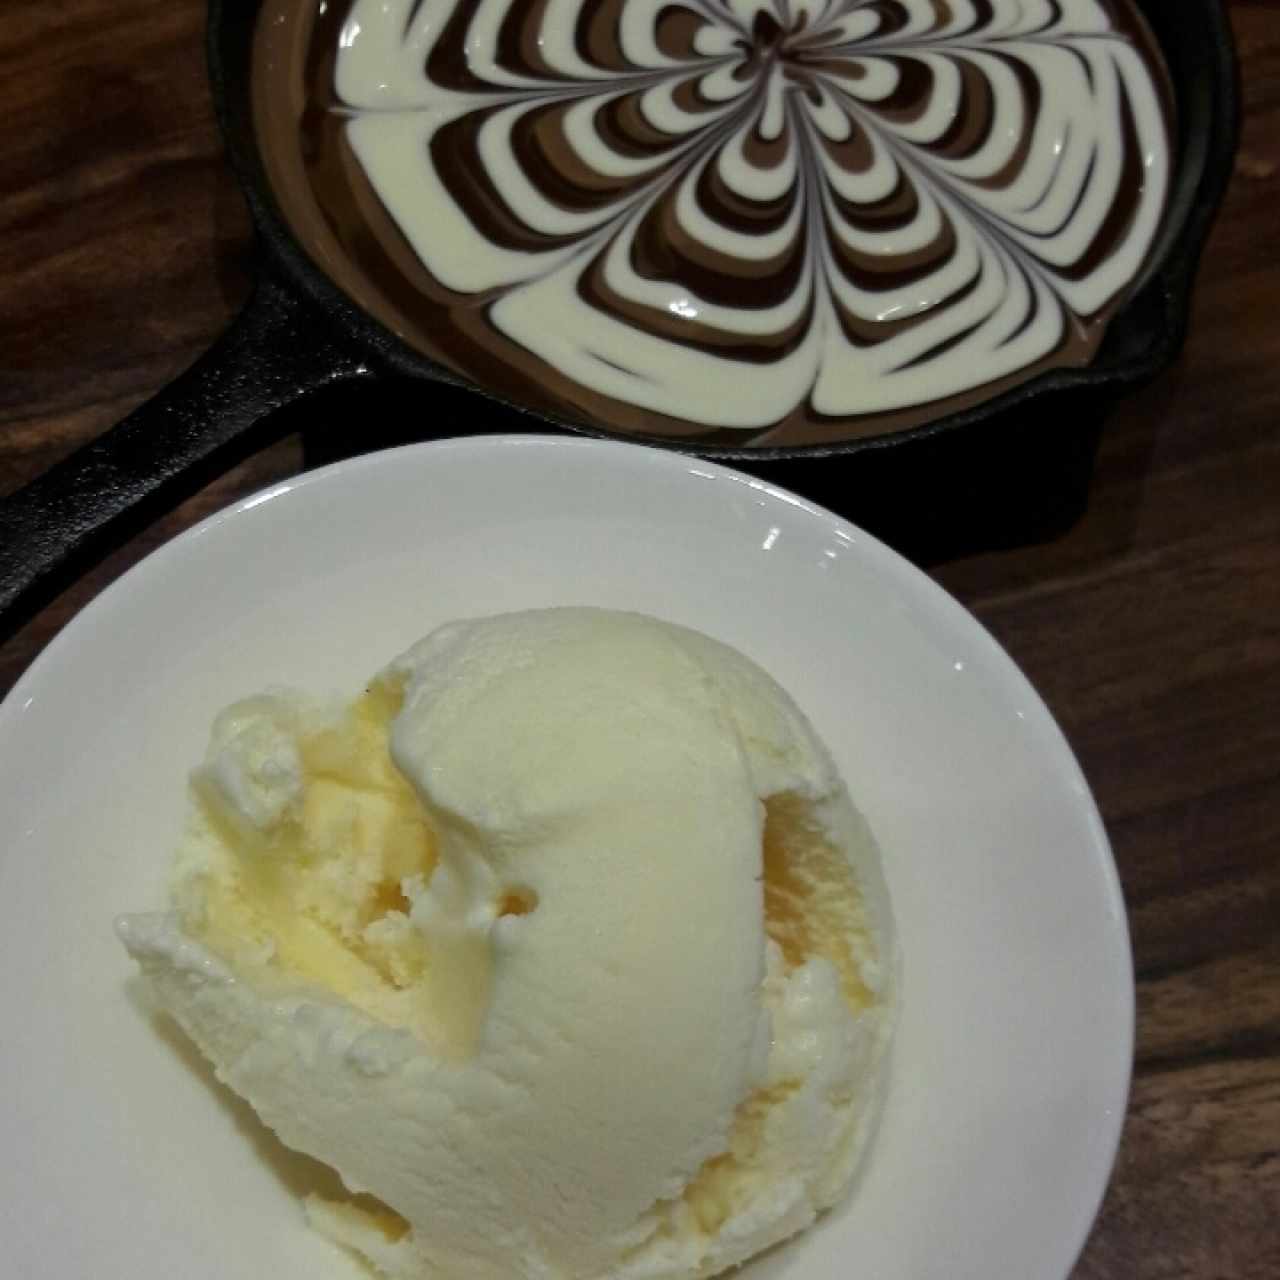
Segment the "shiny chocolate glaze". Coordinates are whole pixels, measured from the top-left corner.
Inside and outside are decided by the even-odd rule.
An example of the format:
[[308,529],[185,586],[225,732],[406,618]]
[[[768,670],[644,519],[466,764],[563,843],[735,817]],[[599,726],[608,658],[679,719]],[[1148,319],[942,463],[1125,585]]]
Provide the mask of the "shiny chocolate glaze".
[[266,0],[259,19],[253,62],[254,119],[265,169],[286,221],[317,264],[359,304],[418,350],[507,400],[616,431],[750,446],[826,442],[901,430],[986,399],[1048,367],[1088,363],[1111,315],[1143,273],[1170,188],[1171,95],[1155,43],[1131,0],[315,0]]

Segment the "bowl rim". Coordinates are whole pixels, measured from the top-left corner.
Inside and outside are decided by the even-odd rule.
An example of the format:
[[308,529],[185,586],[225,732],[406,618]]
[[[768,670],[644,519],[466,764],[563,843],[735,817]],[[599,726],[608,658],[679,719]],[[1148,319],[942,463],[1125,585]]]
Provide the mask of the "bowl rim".
[[479,455],[531,451],[602,456],[613,465],[665,473],[687,471],[745,487],[855,536],[860,558],[869,559],[877,576],[905,578],[942,617],[963,626],[998,665],[1009,690],[1026,696],[1028,713],[1044,733],[1064,782],[1074,792],[1092,845],[1123,978],[1112,1013],[1118,1020],[1108,1062],[1106,1088],[1113,1104],[1099,1113],[1095,1179],[1063,1226],[1064,1280],[1087,1242],[1110,1181],[1128,1112],[1135,1028],[1135,995],[1131,937],[1116,859],[1092,791],[1058,719],[1017,662],[986,626],[949,591],[887,544],[839,514],[784,487],[716,463],[694,468],[683,455],[622,441],[518,433],[441,438],[353,456],[267,486],[238,499],[154,550],[69,621],[0,703],[0,738],[15,730],[35,694],[100,619],[130,608],[132,595],[157,575],[171,574],[186,554],[219,526],[241,519],[256,507],[299,490],[322,490],[356,473],[373,474],[401,466],[405,458]]

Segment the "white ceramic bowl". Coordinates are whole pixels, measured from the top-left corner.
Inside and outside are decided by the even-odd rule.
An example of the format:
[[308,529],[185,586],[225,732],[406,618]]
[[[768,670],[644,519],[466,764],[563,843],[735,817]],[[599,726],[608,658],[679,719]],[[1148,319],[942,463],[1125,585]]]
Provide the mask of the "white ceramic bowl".
[[31,1280],[89,1276],[197,1280],[267,1274],[278,1280],[342,1280],[361,1274],[355,1263],[305,1229],[295,1194],[308,1163],[285,1155],[173,1034],[160,1031],[128,996],[132,966],[111,933],[116,912],[158,906],[182,816],[186,770],[201,756],[212,715],[228,702],[276,682],[347,692],[437,623],[461,616],[572,602],[640,610],[700,629],[743,649],[791,691],[827,742],[883,847],[904,958],[903,1006],[886,1115],[867,1170],[849,1207],[748,1269],[750,1277],[904,1280],[1063,1280],[1083,1242],[1105,1186],[1125,1109],[1133,1031],[1132,975],[1121,893],[1100,820],[1069,747],[1033,689],[979,624],[917,569],[839,518],[726,468],[632,445],[532,437],[476,437],[375,454],[314,472],[247,499],[158,550],[92,603],[48,648],[0,707],[0,1231],[8,1274]]

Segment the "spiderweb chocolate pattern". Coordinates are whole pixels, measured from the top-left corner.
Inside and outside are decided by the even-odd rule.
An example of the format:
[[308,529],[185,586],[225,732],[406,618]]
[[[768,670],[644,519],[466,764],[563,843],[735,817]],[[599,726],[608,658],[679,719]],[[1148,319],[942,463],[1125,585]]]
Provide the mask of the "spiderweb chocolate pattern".
[[[1149,34],[1129,4],[1069,0],[353,0],[311,33],[310,68],[331,81],[331,96],[303,122],[343,163],[311,163],[312,188],[350,256],[384,278],[393,257],[403,280],[393,290],[408,339],[490,387],[569,405],[606,426],[756,442],[830,437],[833,425],[917,422],[969,393],[1091,358],[1109,314],[1146,263],[1171,181],[1165,91]],[[369,214],[362,220],[329,212],[335,194]],[[337,43],[328,62],[314,48],[317,40]]]

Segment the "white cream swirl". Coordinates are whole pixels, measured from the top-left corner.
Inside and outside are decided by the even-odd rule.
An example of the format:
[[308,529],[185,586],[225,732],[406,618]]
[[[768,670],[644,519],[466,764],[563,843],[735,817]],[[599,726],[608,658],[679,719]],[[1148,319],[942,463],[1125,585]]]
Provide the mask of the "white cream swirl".
[[1144,267],[1171,183],[1168,126],[1160,79],[1133,9],[1099,0],[487,0],[354,0],[342,29],[335,81],[352,148],[369,182],[432,278],[452,297],[481,307],[492,330],[589,392],[708,428],[757,431],[797,413],[823,419],[882,414],[948,398],[1046,364],[1087,361],[1107,312]]

